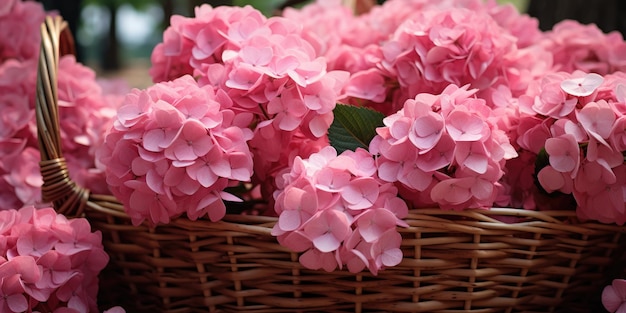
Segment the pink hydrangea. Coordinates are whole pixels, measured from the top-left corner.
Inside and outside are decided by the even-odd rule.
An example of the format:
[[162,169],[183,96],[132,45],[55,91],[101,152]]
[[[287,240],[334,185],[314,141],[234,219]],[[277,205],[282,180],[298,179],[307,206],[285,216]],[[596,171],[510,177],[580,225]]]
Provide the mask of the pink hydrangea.
[[330,271],[346,266],[350,272],[360,272],[366,268],[375,275],[382,269],[396,265],[402,260],[402,251],[400,250],[401,236],[396,229],[397,226],[408,226],[401,220],[409,214],[406,203],[397,196],[397,189],[393,184],[385,182],[376,177],[376,166],[373,156],[365,150],[358,148],[355,152],[348,150],[339,155],[333,147],[326,147],[304,159],[296,157],[291,168],[277,179],[278,188],[274,194],[275,202],[275,210],[278,215],[278,220],[272,231],[280,243],[294,251],[301,252],[300,261],[306,268]]
[[420,94],[413,99],[407,100],[401,110],[383,119],[385,126],[377,129],[377,135],[370,144],[370,151],[377,156],[378,175],[382,180],[399,184],[410,193],[426,193],[422,198],[409,197],[415,200],[414,205],[420,207],[436,204],[444,209],[458,209],[491,207],[498,196],[499,182],[503,175],[503,170],[506,160],[516,157],[516,152],[505,133],[497,127],[493,113],[484,100],[474,97],[476,90],[468,90],[468,86],[460,87],[449,85],[441,95]]
[[252,135],[251,130],[234,125],[235,114],[231,109],[232,101],[223,90],[216,90],[210,86],[200,87],[191,76],[187,75],[169,82],[160,83],[143,90],[136,89],[127,96],[118,112],[113,126],[106,136],[104,145],[99,152],[99,160],[106,168],[107,181],[113,193],[124,205],[134,224],[138,224],[147,219],[151,224],[168,223],[172,218],[185,214],[194,220],[208,214],[212,221],[220,220],[227,212],[223,200],[238,201],[236,197],[223,190],[233,182],[249,181],[252,174],[252,156],[247,144]]
[[65,309],[80,312],[97,312],[98,275],[108,262],[109,258],[102,247],[102,238],[100,232],[92,232],[88,220],[79,218],[69,220],[48,207],[39,209],[29,206],[17,210],[5,210],[0,212],[0,312],[47,312]]
[[[233,100],[237,111],[249,112],[259,121],[271,121],[280,131],[289,132],[299,129],[309,138],[321,138],[325,133],[333,119],[332,112],[342,87],[348,76],[348,72],[328,71],[324,57],[318,56],[312,46],[300,36],[299,27],[291,21],[278,17],[273,17],[264,22],[247,19],[233,26],[253,28],[255,32],[229,37],[232,46],[222,54],[223,63],[203,63],[200,72],[200,85],[209,84],[225,90]],[[255,25],[237,25],[244,22]]]
[[623,38],[622,34],[616,31],[606,34],[595,25],[590,23],[586,25],[576,21],[570,20],[565,20],[558,23],[549,31],[544,34],[543,38],[538,44],[544,47],[553,55],[555,71],[573,72],[577,70],[590,73],[596,73],[603,75],[626,70],[626,43]]
[[[339,0],[334,0],[330,1],[314,1],[309,3],[301,8],[287,7],[282,12],[282,16],[302,26],[302,37],[312,44],[318,55],[329,55],[333,53],[332,51],[338,49],[344,42],[350,30],[363,30],[367,29],[364,25],[352,26],[357,22],[357,18],[351,9],[346,6]],[[356,40],[374,40],[373,36],[359,36],[354,34],[353,38]]]
[[[36,75],[36,61],[21,62],[9,59],[0,66],[0,105],[6,114],[0,123],[3,127],[0,133],[0,178],[9,188],[3,188],[0,192],[7,203],[0,208],[7,209],[40,202],[40,189],[42,181],[39,171],[39,145],[37,140],[34,102]],[[71,178],[95,192],[108,192],[102,171],[95,168],[95,147],[101,145],[104,133],[119,101],[109,98],[106,102],[101,89],[96,81],[94,72],[86,67],[76,62],[73,56],[61,57],[58,78],[58,90],[62,145],[64,154],[68,162]]]
[[[326,55],[330,68],[348,70],[352,74],[344,89],[345,103],[371,107],[388,115],[393,113],[402,107],[404,101],[424,92],[439,94],[451,83],[460,86],[468,84],[492,107],[496,106],[497,98],[504,88],[515,98],[523,93],[531,82],[552,65],[552,57],[543,48],[531,44],[541,36],[537,20],[521,14],[511,6],[499,6],[492,2],[471,1],[387,1],[384,5],[374,7],[369,13],[349,19],[351,27],[338,26],[339,35],[330,35],[330,46]],[[321,17],[313,15],[317,24],[327,25]],[[304,29],[312,32],[324,26],[310,26]],[[373,39],[358,42],[362,38]],[[318,5],[328,10],[328,6]]]
[[611,313],[622,313],[626,312],[626,280],[622,279],[614,279],[611,284],[605,287],[602,293],[602,303],[606,310]]
[[238,48],[242,40],[267,20],[258,10],[250,6],[240,7],[220,6],[214,8],[207,4],[195,8],[195,16],[190,18],[177,15],[171,16],[170,25],[164,32],[163,42],[158,44],[153,51],[151,56],[152,64],[150,74],[154,82],[168,81],[187,74],[191,74],[210,64],[223,62],[222,55],[225,50]]
[[[254,165],[253,183],[260,185],[261,189],[262,199],[265,199],[271,208],[273,205],[272,193],[276,190],[275,178],[288,167],[296,156],[303,158],[307,158],[312,154],[318,152],[323,148],[329,145],[328,139],[326,136],[316,139],[309,138],[298,131],[294,132],[284,132],[275,128],[273,124],[270,124],[258,127],[255,131],[255,136],[250,140],[249,145],[251,151],[254,157]],[[272,214],[272,212],[266,212],[266,214]]]
[[518,10],[512,3],[500,4],[493,1],[486,1],[484,7],[486,11],[496,22],[499,25],[509,33],[517,38],[517,48],[526,48],[535,45],[538,41],[542,39],[543,35],[539,27],[539,21],[535,18],[531,17],[526,14],[521,14]]
[[[172,26],[166,30],[166,34],[176,34],[164,37],[163,46],[183,46],[179,48],[158,48],[152,56],[161,59],[161,50],[166,49],[181,51],[171,54],[172,62],[190,64],[201,85],[208,84],[225,90],[233,100],[237,112],[242,111],[251,113],[259,120],[271,120],[283,131],[289,132],[301,127],[304,134],[313,138],[322,137],[332,120],[332,112],[343,83],[347,78],[347,73],[327,72],[326,60],[320,56],[309,42],[302,38],[302,28],[293,21],[280,17],[265,18],[259,11],[249,6],[241,7],[212,7],[204,5],[195,9],[196,16],[192,18],[173,17]],[[177,68],[166,64],[165,69]],[[163,72],[155,68],[154,72]]]
[[[401,59],[397,65],[398,72],[384,66],[397,58],[408,58],[403,54],[397,55],[404,47],[407,52],[414,50],[410,43],[405,47],[398,46],[394,33],[403,23],[413,20],[423,20],[423,15],[444,13],[452,9],[477,11],[484,15],[480,18],[493,18],[504,27],[512,24],[511,34],[507,34],[508,28],[499,29],[499,38],[511,39],[515,35],[525,36],[529,42],[540,33],[536,20],[520,14],[511,6],[504,7],[473,0],[463,1],[433,1],[415,0],[413,1],[387,1],[383,4],[372,7],[369,12],[356,16],[339,1],[314,1],[300,9],[288,8],[284,10],[283,16],[302,25],[302,36],[324,55],[330,70],[345,70],[352,74],[344,88],[342,102],[360,106],[368,106],[388,115],[398,110],[406,99],[414,97],[418,93],[417,86],[422,86],[420,91],[440,92],[447,83],[440,84],[439,90],[423,87],[431,82],[418,79],[419,73],[413,73],[412,60],[405,60],[408,64],[404,65]],[[546,57],[539,53],[520,52],[507,56],[503,63],[493,67],[502,67],[501,80],[515,86],[515,90],[524,90],[531,75],[530,65],[543,62],[529,62],[529,56],[535,58]],[[407,85],[403,77],[413,77],[414,81]],[[536,29],[529,29],[533,24]]]
[[38,56],[40,40],[40,25],[46,16],[42,4],[33,1],[5,0],[0,6],[0,64],[9,59],[20,61],[36,60]]
[[403,23],[388,41],[382,46],[384,57],[382,65],[392,75],[396,77],[401,87],[406,89],[410,98],[422,92],[439,93],[449,84],[463,85],[470,84],[472,88],[485,89],[490,88],[503,75],[502,66],[507,56],[516,51],[515,39],[499,26],[488,14],[460,8],[451,8],[443,10],[427,10]]
[[[42,180],[39,171],[39,146],[37,138],[35,114],[36,81],[40,35],[40,27],[46,14],[41,4],[28,1],[5,1],[0,7],[0,107],[3,113],[0,119],[0,187],[0,210],[10,209],[28,204],[36,204],[40,202],[40,198]],[[74,56],[65,56],[60,59],[58,74],[58,91],[62,146],[72,179],[93,191],[99,193],[108,192],[102,171],[96,169],[94,148],[102,144],[104,133],[120,101],[110,93],[105,94],[97,83],[94,71],[76,62]],[[119,88],[121,93],[124,88],[122,83]]]
[[[235,114],[234,123],[239,127],[253,129],[252,151],[255,159],[255,181],[267,182],[270,186],[274,173],[288,165],[289,159],[295,157],[294,142],[326,142],[326,132],[333,120],[332,110],[340,97],[342,88],[349,75],[343,71],[328,71],[326,59],[320,55],[319,48],[306,39],[299,24],[292,20],[282,17],[266,18],[257,10],[249,6],[241,7],[212,7],[204,5],[197,8],[193,18],[173,17],[172,26],[166,30],[162,49],[173,51],[166,62],[189,65],[201,86],[211,86],[224,91],[232,101],[232,110]],[[162,64],[166,70],[177,67],[158,62],[153,68],[154,73],[163,73]],[[160,50],[155,50],[152,56],[164,60]]]
[[[597,220],[602,222],[622,224],[626,223],[625,198],[622,191],[626,181],[623,154],[626,147],[623,143],[625,105],[626,77],[622,74],[600,76],[599,74],[575,71],[571,73],[559,72],[548,74],[524,96],[520,97],[520,125],[517,140],[520,148],[533,154],[538,157],[527,159],[536,167],[535,171],[542,192],[557,195],[565,199],[573,197],[576,203],[578,216],[584,220]],[[539,208],[555,208],[551,202],[540,201],[536,203]]]

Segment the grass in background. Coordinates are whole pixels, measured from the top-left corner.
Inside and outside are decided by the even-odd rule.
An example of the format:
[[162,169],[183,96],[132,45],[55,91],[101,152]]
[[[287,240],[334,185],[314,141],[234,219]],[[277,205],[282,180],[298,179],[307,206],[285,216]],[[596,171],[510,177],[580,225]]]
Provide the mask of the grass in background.
[[497,3],[501,4],[510,3],[517,7],[517,9],[521,12],[526,12],[528,5],[529,0],[497,0]]

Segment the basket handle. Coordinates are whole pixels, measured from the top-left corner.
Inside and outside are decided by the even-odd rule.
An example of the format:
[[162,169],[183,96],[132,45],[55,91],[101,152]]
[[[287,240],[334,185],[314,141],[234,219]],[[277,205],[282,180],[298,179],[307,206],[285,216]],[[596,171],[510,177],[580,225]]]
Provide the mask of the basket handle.
[[51,202],[56,211],[69,217],[82,215],[89,197],[89,190],[79,186],[70,178],[66,162],[62,154],[58,106],[57,76],[60,56],[67,54],[74,54],[74,43],[66,21],[59,16],[47,16],[41,27],[41,43],[37,76],[36,103],[36,117],[38,137],[41,156],[40,169],[43,178],[42,193],[42,201]]

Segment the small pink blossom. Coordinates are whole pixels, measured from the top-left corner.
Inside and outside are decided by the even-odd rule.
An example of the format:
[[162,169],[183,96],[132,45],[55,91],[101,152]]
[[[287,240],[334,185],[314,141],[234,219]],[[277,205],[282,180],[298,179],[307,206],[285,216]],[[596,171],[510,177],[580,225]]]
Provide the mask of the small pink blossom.
[[561,88],[567,93],[574,96],[581,97],[588,96],[592,94],[602,83],[604,79],[603,77],[595,73],[591,73],[584,77],[565,80],[561,82]]
[[392,267],[398,265],[401,261],[403,257],[403,254],[400,248],[402,237],[398,232],[388,230],[382,234],[379,239],[373,243],[371,249],[372,253],[375,257],[374,262],[377,268]]
[[609,136],[613,125],[616,119],[615,113],[609,106],[607,102],[603,100],[598,100],[600,101],[587,103],[578,113],[578,119],[586,132],[600,142],[608,146],[606,140]]
[[621,313],[626,312],[626,280],[620,279],[614,279],[611,285],[606,286],[603,290],[602,295],[602,303],[608,312],[615,313]]
[[325,253],[320,251],[316,249],[310,249],[300,255],[299,260],[300,263],[307,268],[317,270],[322,269],[328,272],[334,271],[337,267],[337,262],[333,254],[334,253]]
[[3,312],[23,312],[27,310],[29,306],[27,299],[24,294],[24,290],[20,283],[19,279],[20,279],[19,275],[11,275],[13,276],[4,277],[0,280],[1,284],[0,291],[2,293],[2,297],[0,297],[0,306]]
[[545,166],[547,167],[542,168],[537,175],[537,178],[543,189],[549,193],[556,191],[560,191],[567,194],[571,193],[573,190],[573,181],[571,177],[565,173],[557,170],[550,166]]
[[302,231],[303,235],[307,237],[313,244],[316,249],[324,253],[334,251],[338,249],[343,241],[348,237],[351,231],[349,220],[345,213],[337,210],[322,210],[314,217],[314,222],[310,221],[303,226]]
[[299,228],[316,214],[320,204],[318,204],[317,198],[312,186],[304,186],[303,190],[296,187],[289,187],[278,197],[285,197],[276,200],[285,204],[278,218],[279,228],[284,231],[292,231]]
[[360,178],[354,179],[343,188],[340,192],[342,199],[348,203],[348,208],[355,210],[363,209],[371,207],[378,198],[379,194],[379,189],[378,182],[372,178],[364,177],[366,178]]
[[580,153],[577,141],[575,140],[574,136],[566,134],[562,136],[550,138],[546,140],[545,145],[546,152],[549,154],[550,163],[555,170],[565,173],[571,172],[574,177],[580,162]]

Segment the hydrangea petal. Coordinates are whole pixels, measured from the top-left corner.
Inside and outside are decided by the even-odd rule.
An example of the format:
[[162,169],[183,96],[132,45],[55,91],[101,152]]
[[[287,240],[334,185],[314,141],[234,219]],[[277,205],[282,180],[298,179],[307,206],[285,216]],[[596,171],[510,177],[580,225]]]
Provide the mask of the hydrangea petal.
[[359,216],[357,223],[359,232],[365,241],[370,243],[378,240],[388,229],[395,229],[397,217],[391,212],[382,208],[380,208],[373,211],[369,211]]
[[384,252],[381,256],[381,260],[383,265],[389,267],[395,266],[399,264],[402,260],[403,258],[403,254],[400,248],[395,248],[393,249],[389,249],[384,251]]
[[316,248],[322,252],[329,252],[337,250],[341,244],[341,240],[340,242],[332,233],[327,233],[313,239],[312,241],[315,247]]
[[284,210],[280,215],[278,219],[278,226],[281,230],[286,231],[292,231],[298,229],[302,223],[301,216],[300,212],[296,210]]
[[562,90],[571,95],[579,97],[583,97],[591,95],[602,83],[605,80],[602,76],[595,73],[590,73],[583,77],[579,78],[574,78],[562,81],[560,86]]
[[342,198],[348,202],[351,209],[364,209],[372,206],[378,197],[379,193],[379,185],[374,179],[368,178],[358,178],[353,180],[346,186],[342,189],[341,194]]
[[15,294],[11,295],[8,295],[5,300],[8,306],[12,311],[13,312],[23,312],[27,311],[28,307],[28,303],[26,297],[22,294]]

